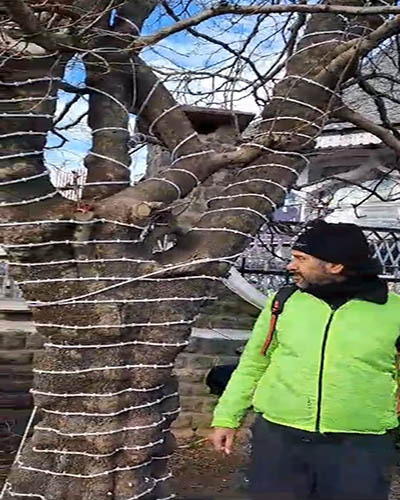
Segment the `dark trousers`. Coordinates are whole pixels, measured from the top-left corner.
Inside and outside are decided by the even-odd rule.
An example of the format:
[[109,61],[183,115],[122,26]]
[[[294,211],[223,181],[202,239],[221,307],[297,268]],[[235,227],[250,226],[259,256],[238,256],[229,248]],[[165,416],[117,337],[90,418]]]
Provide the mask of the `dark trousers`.
[[396,462],[396,452],[392,435],[328,434],[320,434],[303,431],[271,423],[259,415],[253,427],[252,454],[249,473],[250,499],[255,500],[388,500],[391,470]]

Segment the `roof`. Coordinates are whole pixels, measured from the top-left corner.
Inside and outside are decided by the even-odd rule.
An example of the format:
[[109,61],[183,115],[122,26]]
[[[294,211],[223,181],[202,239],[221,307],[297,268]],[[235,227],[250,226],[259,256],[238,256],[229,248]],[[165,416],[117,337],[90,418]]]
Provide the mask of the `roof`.
[[240,132],[243,132],[254,118],[255,114],[253,113],[217,108],[202,107],[185,105],[181,108],[186,114],[197,132],[202,133],[209,133],[221,126],[228,125],[235,127],[236,122]]
[[[397,58],[397,50],[385,47],[374,52],[372,57],[365,60],[361,68],[362,75],[367,78],[367,82],[375,89],[379,97],[385,105],[389,122],[400,129],[400,75]],[[374,135],[356,128],[352,123],[333,121],[325,126],[321,136],[317,140],[316,145],[317,149],[376,145],[381,144],[381,140]],[[361,89],[359,85],[355,84],[343,91],[342,98],[345,104],[375,123],[382,125],[382,119],[373,97]],[[389,95],[392,99],[385,97]]]

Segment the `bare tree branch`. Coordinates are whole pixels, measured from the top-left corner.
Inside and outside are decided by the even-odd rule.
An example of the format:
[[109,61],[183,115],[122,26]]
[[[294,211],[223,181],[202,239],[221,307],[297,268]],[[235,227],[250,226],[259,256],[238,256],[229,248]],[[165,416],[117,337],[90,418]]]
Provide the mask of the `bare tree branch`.
[[72,44],[72,40],[64,35],[56,34],[56,35],[45,31],[45,30],[38,20],[34,12],[23,0],[1,0],[4,6],[14,22],[21,27],[24,33],[30,41],[34,42],[50,51],[54,51],[60,47],[65,47]]
[[376,7],[357,7],[342,5],[321,4],[313,5],[306,5],[302,4],[294,5],[255,5],[251,6],[233,5],[226,5],[224,4],[205,10],[194,16],[184,19],[169,27],[164,28],[152,35],[139,37],[134,44],[135,49],[155,44],[171,35],[195,26],[209,19],[223,15],[229,14],[238,15],[251,15],[295,12],[315,14],[321,13],[330,14],[341,14],[367,16],[382,14],[398,14],[400,11],[400,7],[387,5]]

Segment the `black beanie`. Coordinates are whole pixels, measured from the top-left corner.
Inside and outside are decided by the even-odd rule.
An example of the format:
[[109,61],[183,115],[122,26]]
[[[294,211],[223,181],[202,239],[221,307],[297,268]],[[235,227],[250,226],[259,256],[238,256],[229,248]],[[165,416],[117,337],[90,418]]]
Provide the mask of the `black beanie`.
[[373,260],[367,240],[363,232],[360,227],[354,224],[346,223],[328,223],[322,220],[316,220],[308,226],[304,232],[300,234],[293,246],[293,250],[298,250],[318,258],[327,262],[342,264],[351,269],[356,270],[377,272],[378,263]]

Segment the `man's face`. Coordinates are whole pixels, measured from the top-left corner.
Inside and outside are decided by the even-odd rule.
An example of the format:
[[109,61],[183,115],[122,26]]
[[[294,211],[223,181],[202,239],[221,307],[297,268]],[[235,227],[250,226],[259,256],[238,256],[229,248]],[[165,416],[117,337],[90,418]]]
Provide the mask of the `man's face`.
[[341,264],[334,264],[323,261],[313,256],[297,250],[293,250],[292,255],[292,259],[286,268],[294,275],[294,279],[297,286],[302,289],[306,289],[311,285],[321,285],[339,281],[343,279],[342,275],[343,267]]

